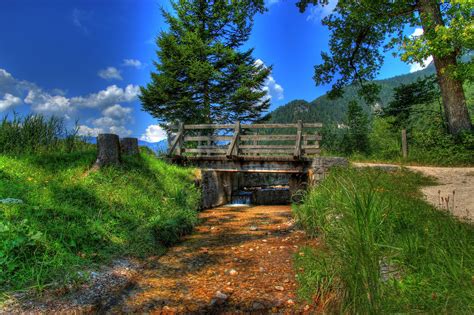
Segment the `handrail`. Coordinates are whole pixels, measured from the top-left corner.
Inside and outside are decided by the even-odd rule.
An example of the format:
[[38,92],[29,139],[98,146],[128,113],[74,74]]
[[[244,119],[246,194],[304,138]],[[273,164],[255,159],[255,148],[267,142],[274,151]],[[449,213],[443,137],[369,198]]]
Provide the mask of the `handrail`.
[[[301,120],[296,123],[282,124],[273,123],[265,124],[242,124],[238,121],[234,124],[185,124],[181,123],[177,126],[173,126],[171,129],[177,130],[175,137],[172,142],[168,154],[175,157],[192,156],[224,156],[230,159],[248,156],[271,156],[282,155],[291,156],[295,159],[310,155],[318,155],[320,151],[319,143],[321,136],[316,133],[308,133],[308,129],[316,129],[324,126],[320,123],[303,123]],[[272,133],[272,129],[295,129],[295,133],[288,134]],[[259,129],[266,130],[263,134],[258,134]]]

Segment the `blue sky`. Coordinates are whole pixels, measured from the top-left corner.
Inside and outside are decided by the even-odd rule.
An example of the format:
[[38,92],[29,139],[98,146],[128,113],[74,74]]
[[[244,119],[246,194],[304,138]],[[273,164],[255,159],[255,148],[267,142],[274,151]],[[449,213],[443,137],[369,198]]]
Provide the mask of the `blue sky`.
[[[40,0],[1,0],[0,5],[0,115],[10,114],[14,111],[21,114],[36,113],[62,116],[71,125],[78,119],[83,133],[113,132],[125,136],[134,136],[150,141],[157,141],[165,137],[155,119],[142,110],[138,98],[139,86],[147,84],[155,55],[154,39],[159,31],[166,28],[159,10],[161,6],[170,9],[169,0]],[[303,14],[299,13],[293,0],[267,0],[268,12],[256,17],[251,37],[246,47],[255,47],[254,57],[269,65],[273,65],[273,71],[266,88],[270,96],[273,109],[295,99],[305,99],[310,101],[325,93],[330,87],[316,87],[312,78],[314,65],[320,62],[320,52],[327,50],[328,32],[320,23],[321,17],[331,12],[331,6],[320,9],[312,9]],[[379,79],[410,72],[411,67],[388,55]]]

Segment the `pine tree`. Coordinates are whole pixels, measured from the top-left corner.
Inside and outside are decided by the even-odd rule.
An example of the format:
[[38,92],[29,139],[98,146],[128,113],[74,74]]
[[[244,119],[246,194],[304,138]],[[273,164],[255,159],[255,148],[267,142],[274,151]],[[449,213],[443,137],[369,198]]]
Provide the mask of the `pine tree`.
[[346,145],[346,152],[351,153],[355,151],[357,152],[368,153],[369,151],[369,141],[368,137],[369,131],[369,123],[367,115],[363,110],[361,106],[355,101],[351,101],[348,105],[347,119],[348,125],[348,132],[345,139]]
[[174,14],[162,10],[162,14],[169,26],[169,30],[161,32],[156,40],[158,61],[154,63],[157,71],[151,73],[151,83],[141,89],[141,98],[143,109],[158,119],[164,124],[180,121],[187,123],[228,123],[236,120],[251,121],[258,119],[270,104],[266,93],[263,89],[266,80],[272,69],[259,63],[252,57],[253,49],[241,51],[242,45],[248,40],[253,23],[254,14],[265,11],[263,0],[230,1],[224,0],[207,1],[203,0],[179,0],[172,3]]

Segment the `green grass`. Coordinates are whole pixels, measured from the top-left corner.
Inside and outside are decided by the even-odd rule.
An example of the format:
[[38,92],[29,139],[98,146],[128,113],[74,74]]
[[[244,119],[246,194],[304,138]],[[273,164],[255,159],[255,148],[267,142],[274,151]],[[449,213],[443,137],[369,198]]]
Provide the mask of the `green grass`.
[[474,227],[468,223],[463,223],[445,212],[437,210],[423,200],[419,188],[423,185],[432,184],[431,180],[420,175],[404,170],[391,173],[372,169],[337,169],[319,186],[307,194],[302,205],[295,206],[294,212],[299,223],[310,235],[321,238],[322,248],[304,248],[295,259],[296,269],[301,271],[298,275],[300,297],[304,299],[315,299],[329,312],[372,314],[389,313],[411,313],[418,312],[458,314],[474,312]]
[[129,158],[119,167],[110,167],[95,171],[89,171],[96,154],[94,148],[79,152],[24,155],[0,155],[0,198],[15,198],[23,200],[24,204],[0,204],[0,294],[31,288],[41,289],[53,283],[60,284],[77,280],[79,270],[93,268],[95,264],[106,263],[118,256],[143,256],[163,253],[165,246],[177,241],[182,234],[189,232],[197,222],[198,190],[194,187],[192,170],[170,165],[145,152],[138,158]]

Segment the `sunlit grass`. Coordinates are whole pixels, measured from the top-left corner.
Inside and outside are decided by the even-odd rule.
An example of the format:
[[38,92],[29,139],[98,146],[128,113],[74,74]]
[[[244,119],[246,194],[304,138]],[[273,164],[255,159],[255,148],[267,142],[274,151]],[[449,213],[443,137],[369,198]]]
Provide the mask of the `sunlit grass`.
[[16,156],[0,155],[0,199],[11,198],[22,200],[23,204],[0,204],[0,293],[34,287],[41,288],[54,282],[61,283],[71,281],[78,277],[78,270],[92,267],[98,263],[105,263],[115,257],[126,255],[141,256],[163,253],[164,246],[177,241],[182,234],[189,231],[196,223],[199,194],[193,183],[193,170],[170,165],[147,153],[142,153],[140,158],[127,158],[121,167],[111,167],[96,171],[89,171],[96,154],[94,148],[82,152],[41,154]]
[[317,298],[328,310],[365,314],[427,312],[440,313],[470,313],[474,310],[472,277],[474,273],[474,227],[468,223],[462,223],[447,213],[437,210],[423,200],[419,189],[421,185],[429,184],[431,180],[404,170],[392,173],[369,169],[334,170],[319,187],[308,193],[303,204],[294,208],[298,221],[310,235],[321,238],[323,247],[316,249],[307,248],[296,259],[296,266],[304,271],[299,274],[300,294],[305,299]]

